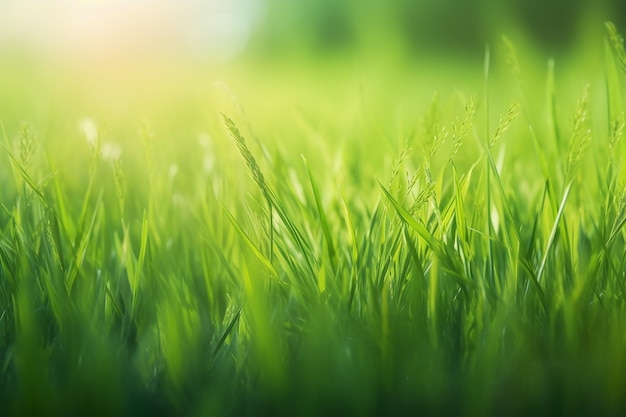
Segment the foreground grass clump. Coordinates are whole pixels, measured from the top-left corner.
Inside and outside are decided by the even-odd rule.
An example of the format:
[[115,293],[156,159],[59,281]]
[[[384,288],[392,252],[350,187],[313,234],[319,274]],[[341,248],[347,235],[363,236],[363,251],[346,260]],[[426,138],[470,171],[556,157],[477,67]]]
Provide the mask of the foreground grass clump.
[[[506,59],[522,89],[516,101],[501,109],[492,109],[488,52],[485,61],[485,93],[442,104],[437,99],[401,146],[385,177],[375,181],[366,173],[375,171],[365,150],[347,142],[344,157],[331,168],[312,152],[301,158],[282,145],[259,141],[243,116],[223,116],[199,149],[186,149],[185,165],[175,165],[162,154],[149,125],[144,124],[137,135],[138,150],[122,154],[90,120],[81,125],[88,142],[74,148],[70,158],[42,138],[75,133],[36,131],[30,126],[2,133],[6,162],[0,169],[0,400],[6,415],[397,415],[422,413],[475,415],[616,415],[626,412],[626,283],[626,195],[621,160],[625,119],[622,104],[626,58],[620,37],[610,24],[606,60],[606,85],[583,85],[577,103],[558,104],[551,65],[546,90],[525,89],[515,49],[506,41]],[[571,114],[569,126],[559,119],[562,112]],[[502,114],[494,125],[490,118],[492,110]]]

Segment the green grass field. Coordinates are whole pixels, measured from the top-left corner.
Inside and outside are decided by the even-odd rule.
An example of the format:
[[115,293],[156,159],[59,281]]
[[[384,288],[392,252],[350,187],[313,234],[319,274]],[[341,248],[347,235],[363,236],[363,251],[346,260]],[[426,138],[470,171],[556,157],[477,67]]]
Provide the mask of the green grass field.
[[561,61],[543,59],[506,38],[494,41],[481,57],[427,64],[416,74],[413,66],[381,63],[354,71],[337,57],[308,71],[305,57],[294,72],[267,64],[224,72],[225,82],[182,76],[153,90],[148,79],[127,86],[119,97],[113,84],[82,90],[91,81],[77,77],[59,86],[56,74],[16,68],[4,85],[0,122],[0,414],[10,416],[236,416],[565,415],[614,416],[626,414],[626,176],[622,168],[626,61],[622,38],[609,23],[592,48],[596,55],[580,54]]

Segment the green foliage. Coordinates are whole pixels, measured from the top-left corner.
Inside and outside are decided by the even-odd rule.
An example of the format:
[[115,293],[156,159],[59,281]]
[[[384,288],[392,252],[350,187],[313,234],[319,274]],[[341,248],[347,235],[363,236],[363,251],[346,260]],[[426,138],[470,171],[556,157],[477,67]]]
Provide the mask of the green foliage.
[[[552,60],[545,89],[527,77],[512,42],[505,39],[505,57],[521,90],[514,99],[497,89],[488,51],[485,61],[485,96],[435,97],[422,119],[410,118],[410,135],[400,128],[392,144],[382,142],[373,120],[354,143],[322,123],[301,121],[299,129],[289,125],[290,138],[308,134],[303,144],[256,139],[240,107],[238,117],[206,121],[211,137],[203,148],[210,163],[203,164],[197,147],[183,149],[185,163],[178,166],[147,122],[131,135],[139,140],[139,152],[112,153],[103,129],[75,146],[75,167],[63,166],[64,154],[51,137],[74,135],[25,125],[11,132],[2,127],[3,158],[0,175],[5,181],[0,192],[0,407],[8,415],[410,415],[423,414],[488,415],[619,415],[625,412],[626,327],[626,191],[621,161],[624,127],[622,42],[614,26],[607,24],[606,89],[587,83],[577,103],[559,99]],[[569,130],[560,120],[557,110],[572,113]],[[384,178],[374,175],[382,159]]]

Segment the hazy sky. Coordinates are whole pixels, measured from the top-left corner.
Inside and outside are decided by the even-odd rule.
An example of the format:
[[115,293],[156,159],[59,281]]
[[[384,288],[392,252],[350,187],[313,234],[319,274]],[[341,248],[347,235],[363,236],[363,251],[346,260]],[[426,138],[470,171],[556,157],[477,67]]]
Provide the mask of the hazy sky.
[[42,53],[68,55],[79,59],[83,56],[97,55],[111,59],[125,59],[142,55],[149,56],[153,55],[184,54],[211,61],[223,61],[234,57],[245,48],[252,30],[262,17],[263,9],[261,0],[0,0],[0,45],[12,47],[28,48]]

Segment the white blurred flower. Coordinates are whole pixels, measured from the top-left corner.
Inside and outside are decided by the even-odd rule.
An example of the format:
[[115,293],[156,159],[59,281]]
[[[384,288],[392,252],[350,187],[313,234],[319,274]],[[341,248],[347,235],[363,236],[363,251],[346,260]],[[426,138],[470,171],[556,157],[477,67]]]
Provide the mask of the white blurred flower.
[[213,170],[215,165],[215,156],[211,154],[206,154],[203,161],[203,170],[206,174],[210,174]]
[[170,179],[174,179],[177,175],[179,170],[178,166],[176,164],[172,164],[169,168],[169,175]]
[[107,142],[102,145],[101,154],[101,159],[109,161],[114,161],[120,158],[122,151],[119,145],[113,143]]
[[205,174],[209,174],[213,171],[215,164],[215,156],[212,138],[208,133],[203,133],[199,135],[198,141],[200,145],[205,151],[202,168]]
[[198,138],[198,142],[202,148],[208,150],[212,150],[213,148],[213,142],[211,137],[208,133],[204,132],[200,134]]
[[98,128],[96,124],[91,118],[85,118],[80,121],[79,126],[80,131],[85,137],[85,139],[90,146],[94,147],[97,145],[98,135]]

